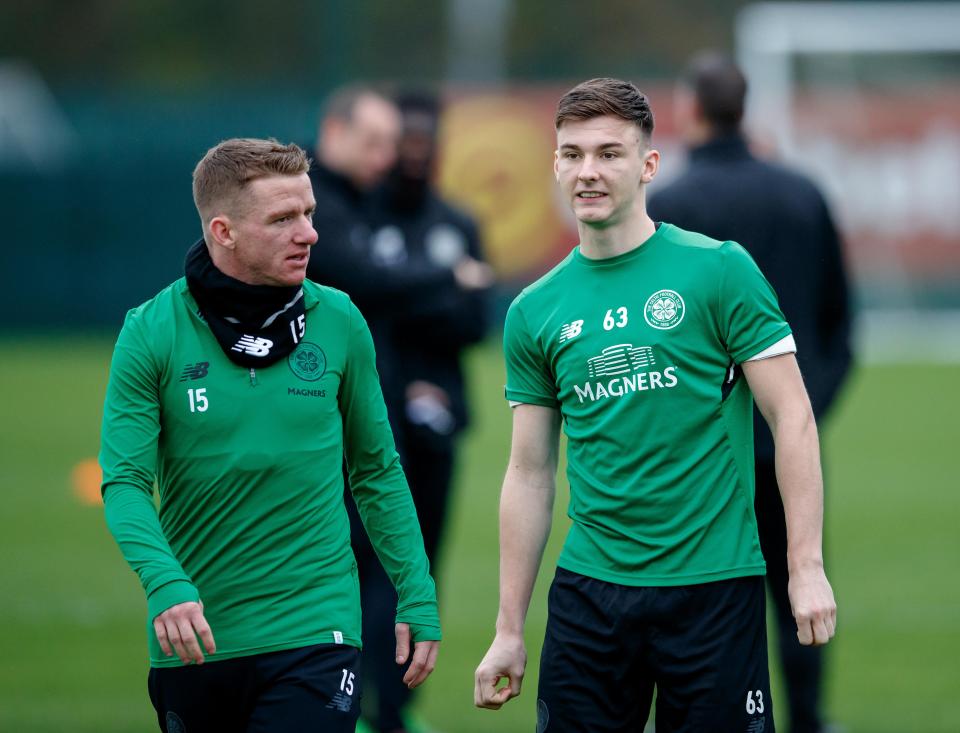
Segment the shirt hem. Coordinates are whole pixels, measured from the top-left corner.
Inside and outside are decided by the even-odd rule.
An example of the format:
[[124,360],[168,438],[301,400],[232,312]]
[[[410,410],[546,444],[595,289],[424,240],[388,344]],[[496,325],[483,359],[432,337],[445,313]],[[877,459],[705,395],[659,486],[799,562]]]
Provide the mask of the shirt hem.
[[[205,663],[256,655],[317,645],[321,644],[362,648],[361,640],[356,637],[344,635],[342,644],[336,644],[331,632],[326,632],[316,637],[255,647],[250,647],[205,655]],[[150,658],[150,666],[154,668],[166,668],[186,666],[175,654],[173,657],[160,659]]]
[[619,573],[567,560],[560,560],[557,565],[563,569],[606,582],[635,587],[653,586],[659,587],[691,585],[719,581],[734,578],[767,574],[765,564],[743,566],[687,575],[651,575]]

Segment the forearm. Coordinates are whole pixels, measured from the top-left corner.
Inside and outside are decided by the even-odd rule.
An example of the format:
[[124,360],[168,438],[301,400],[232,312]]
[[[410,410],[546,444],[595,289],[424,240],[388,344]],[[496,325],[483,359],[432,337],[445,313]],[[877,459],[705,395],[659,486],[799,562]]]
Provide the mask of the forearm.
[[480,292],[464,292],[451,287],[444,297],[437,297],[426,303],[416,301],[408,302],[398,321],[398,327],[414,333],[425,331],[433,343],[443,343],[453,347],[463,347],[482,340],[487,330],[487,319],[485,294]]
[[175,557],[163,532],[154,506],[150,496],[140,489],[133,486],[118,483],[110,486],[105,492],[104,497],[106,522],[119,547],[124,558],[139,577],[147,597],[149,615],[151,619],[170,606],[183,602],[200,600],[198,591]]
[[787,533],[787,561],[789,573],[788,593],[800,643],[805,645],[826,643],[835,632],[836,606],[831,588],[824,572],[822,551],[823,491],[816,424],[795,357],[791,353],[767,359],[744,362],[743,369],[758,406],[771,428],[776,448],[776,471],[784,508]]
[[816,426],[812,414],[808,407],[809,418],[796,421],[777,421],[775,436],[777,446],[776,467],[784,508],[787,530],[787,560],[789,575],[788,592],[792,612],[797,624],[797,638],[801,645],[825,645],[836,632],[836,603],[824,570],[822,552],[823,497]]
[[415,640],[439,639],[439,619],[434,582],[431,576],[414,504],[397,455],[376,370],[373,343],[365,322],[356,307],[351,304],[350,358],[344,373],[339,399],[344,429],[344,446],[350,484],[362,521],[380,561],[398,592],[399,599],[397,621],[411,624]]
[[776,472],[784,508],[787,532],[787,559],[790,570],[810,565],[822,566],[823,486],[816,423],[810,410],[779,419],[774,428],[774,438],[776,449]]
[[498,634],[522,634],[526,616],[546,542],[551,528],[555,486],[555,475],[540,471],[526,471],[511,464],[504,479],[500,507],[500,604],[496,628]]
[[362,470],[351,473],[351,487],[363,523],[379,560],[398,593],[397,622],[409,623],[413,628],[415,639],[439,639],[439,619],[435,586],[431,577],[415,508],[398,460],[394,458],[383,470],[367,473]]
[[[498,709],[508,700],[519,695],[527,661],[523,635],[524,623],[546,541],[550,530],[555,489],[556,453],[555,412],[549,419],[552,425],[544,419],[549,413],[541,408],[519,406],[514,414],[514,437],[510,460],[502,489],[500,507],[500,604],[493,643],[476,671],[474,700],[477,706]],[[508,681],[505,686],[499,687],[502,680]]]

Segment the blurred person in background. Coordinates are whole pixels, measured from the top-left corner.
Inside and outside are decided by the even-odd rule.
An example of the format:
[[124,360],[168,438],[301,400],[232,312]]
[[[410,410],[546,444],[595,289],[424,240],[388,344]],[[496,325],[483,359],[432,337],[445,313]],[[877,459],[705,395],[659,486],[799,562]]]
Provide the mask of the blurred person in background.
[[[416,475],[411,485],[431,564],[435,563],[446,514],[457,434],[466,426],[467,415],[460,359],[463,348],[482,339],[486,329],[485,296],[494,279],[491,268],[483,262],[476,224],[440,198],[431,183],[436,153],[439,107],[434,98],[407,94],[398,102],[368,87],[349,87],[334,93],[324,109],[311,175],[318,206],[313,219],[320,238],[312,253],[308,273],[312,279],[341,288],[351,295],[369,323],[377,347],[378,367],[391,423],[405,470]],[[410,689],[403,682],[405,670],[397,667],[394,622],[397,596],[348,497],[360,583],[364,639],[365,719],[378,731],[390,733],[408,730]]]
[[335,90],[326,101],[313,148],[314,160],[309,173],[316,201],[313,220],[319,239],[311,254],[307,277],[316,282],[338,288],[349,294],[369,323],[377,349],[378,366],[392,423],[397,424],[396,406],[404,402],[396,396],[399,388],[393,374],[396,360],[392,354],[391,322],[398,309],[423,307],[436,299],[439,291],[460,286],[470,289],[486,287],[490,276],[487,266],[466,255],[452,266],[435,264],[428,260],[392,260],[373,250],[371,218],[371,194],[384,180],[396,162],[402,122],[396,103],[386,94],[370,86],[354,85]]
[[[412,661],[404,682],[415,687],[433,670],[440,634],[436,595],[410,493],[395,449],[377,376],[373,343],[363,317],[344,293],[305,281],[310,249],[318,238],[311,221],[314,199],[304,150],[270,140],[231,139],[210,149],[194,170],[194,196],[204,236],[188,250],[184,276],[127,315],[114,352],[104,409],[100,460],[106,521],[126,560],[138,574],[148,599],[149,693],[162,731],[297,732],[306,730],[353,731],[359,714],[360,600],[344,502],[343,462],[362,518],[400,596],[396,611],[397,661]],[[159,511],[153,501],[154,481],[159,486]]]
[[[396,164],[373,198],[371,256],[382,267],[451,270],[463,261],[478,263],[472,283],[441,283],[428,297],[416,292],[395,302],[389,324],[394,377],[398,386],[394,430],[411,488],[433,574],[437,577],[439,549],[447,514],[458,437],[469,421],[461,360],[465,348],[483,339],[487,329],[487,300],[493,272],[484,263],[478,228],[474,220],[442,199],[433,185],[441,110],[438,98],[428,93],[407,92],[397,98],[403,124]],[[377,702],[373,724],[380,733],[415,729],[408,712],[410,690],[403,684],[395,666],[391,611],[396,605],[396,592],[367,542],[363,577],[365,650],[363,665],[367,689],[374,688]]]
[[[733,61],[720,53],[706,52],[694,58],[676,92],[675,107],[677,129],[689,148],[689,168],[676,180],[650,197],[650,216],[722,240],[735,240],[750,253],[779,296],[780,307],[792,328],[797,345],[797,358],[818,424],[828,414],[851,365],[850,333],[851,321],[848,286],[839,236],[823,196],[813,183],[795,171],[755,158],[741,128],[748,81]],[[824,730],[821,703],[823,648],[799,644],[788,592],[787,532],[775,468],[773,439],[759,411],[755,410],[756,513],[762,550],[767,564],[767,585],[773,599],[778,629],[779,654],[785,674],[791,733],[813,733]]]
[[658,172],[660,153],[652,147],[653,113],[646,97],[631,83],[609,78],[586,81],[565,94],[557,106],[554,172],[563,196],[576,216],[580,243],[558,266],[527,288],[512,303],[505,321],[506,396],[513,409],[513,436],[500,502],[500,599],[494,640],[475,673],[475,704],[495,710],[520,693],[526,665],[524,621],[552,522],[561,425],[566,436],[571,524],[548,596],[548,619],[541,656],[537,707],[538,731],[642,731],[656,690],[656,731],[773,731],[767,656],[764,571],[753,508],[752,404],[755,399],[776,435],[776,458],[789,525],[791,599],[797,607],[796,632],[804,644],[826,644],[835,631],[836,605],[822,562],[822,488],[816,427],[794,354],[796,347],[772,288],[744,248],[649,218],[645,190]]

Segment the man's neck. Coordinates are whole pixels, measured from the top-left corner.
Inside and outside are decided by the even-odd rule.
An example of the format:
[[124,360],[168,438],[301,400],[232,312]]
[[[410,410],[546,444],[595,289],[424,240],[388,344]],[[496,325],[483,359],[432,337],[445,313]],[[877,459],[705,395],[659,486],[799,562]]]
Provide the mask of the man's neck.
[[599,227],[582,222],[578,223],[581,253],[589,259],[605,259],[626,253],[641,246],[655,233],[656,227],[653,221],[647,214],[643,203],[639,201],[637,210],[629,216],[627,220],[611,226]]
[[248,282],[244,272],[237,268],[229,252],[222,252],[214,247],[212,250],[208,245],[208,250],[210,254],[213,265],[219,272],[245,284],[253,284]]

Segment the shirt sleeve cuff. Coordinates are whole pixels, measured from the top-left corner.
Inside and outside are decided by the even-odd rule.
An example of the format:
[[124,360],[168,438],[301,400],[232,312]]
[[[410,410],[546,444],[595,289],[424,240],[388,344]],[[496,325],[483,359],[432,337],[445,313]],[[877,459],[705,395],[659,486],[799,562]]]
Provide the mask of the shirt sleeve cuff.
[[764,337],[753,342],[748,346],[737,351],[736,353],[730,352],[731,359],[737,364],[741,364],[752,359],[767,349],[771,346],[776,344],[788,336],[792,335],[792,331],[790,327],[787,323],[782,323],[778,328]]
[[175,580],[161,586],[149,595],[147,600],[148,608],[148,616],[151,622],[158,615],[172,606],[182,603],[199,601],[198,589],[189,582],[181,580]]
[[442,639],[441,628],[437,625],[421,624],[409,623],[413,642],[424,641],[439,641]]
[[555,397],[542,395],[508,388],[505,388],[505,395],[511,407],[515,407],[519,404],[530,404],[540,406],[555,408],[559,406],[559,402]]
[[796,353],[797,349],[794,336],[790,334],[746,360],[747,361],[755,361],[774,357],[789,353]]

